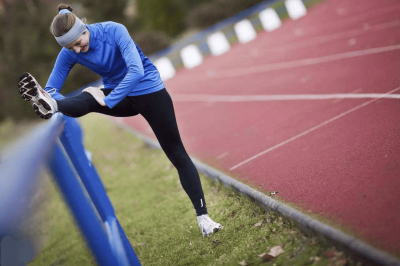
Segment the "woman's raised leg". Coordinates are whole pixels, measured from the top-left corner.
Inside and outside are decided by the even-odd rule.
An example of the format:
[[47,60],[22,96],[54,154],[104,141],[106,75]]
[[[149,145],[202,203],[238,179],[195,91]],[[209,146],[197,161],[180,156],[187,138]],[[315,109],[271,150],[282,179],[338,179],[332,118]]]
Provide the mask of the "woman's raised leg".
[[[85,115],[91,112],[95,112],[104,114],[116,117],[123,117],[134,116],[138,114],[138,112],[133,105],[132,102],[125,98],[112,109],[106,106],[101,106],[90,93],[84,92],[76,96],[72,97],[68,97],[57,101],[58,111],[68,116],[77,118]],[[104,94],[107,95],[113,90],[110,89],[103,89]]]

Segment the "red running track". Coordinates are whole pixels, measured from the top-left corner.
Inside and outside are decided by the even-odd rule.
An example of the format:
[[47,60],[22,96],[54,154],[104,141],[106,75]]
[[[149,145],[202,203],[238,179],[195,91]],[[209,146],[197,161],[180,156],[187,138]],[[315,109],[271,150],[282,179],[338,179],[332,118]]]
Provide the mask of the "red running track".
[[[295,21],[286,20],[280,29],[269,33],[263,32],[251,43],[234,45],[228,53],[218,57],[207,57],[199,67],[191,70],[181,69],[174,78],[165,83],[174,101],[178,123],[184,144],[190,155],[262,191],[277,191],[280,199],[299,207],[306,213],[318,217],[376,247],[387,251],[398,256],[400,252],[400,101],[400,2],[396,0],[327,0],[309,9],[307,16]],[[142,117],[125,118],[124,123],[154,138],[151,129]],[[338,98],[338,94],[360,95],[370,93],[384,94],[390,92],[392,98],[368,98],[348,99]],[[298,99],[299,95],[316,96],[332,95],[330,99]],[[234,101],[230,98],[220,98],[221,95],[240,96]],[[251,95],[262,95],[259,101],[252,100]],[[278,95],[278,99],[270,100],[265,95]],[[284,100],[281,95],[292,96],[291,100]]]

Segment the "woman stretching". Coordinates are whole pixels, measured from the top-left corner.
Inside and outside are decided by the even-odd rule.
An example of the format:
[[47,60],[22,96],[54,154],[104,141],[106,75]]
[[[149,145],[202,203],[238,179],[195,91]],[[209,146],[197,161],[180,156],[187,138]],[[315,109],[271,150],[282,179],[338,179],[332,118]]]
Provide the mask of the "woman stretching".
[[[177,169],[182,186],[192,202],[197,215],[197,220],[203,235],[209,235],[217,231],[222,227],[219,223],[215,223],[208,215],[199,175],[184,147],[179,134],[172,101],[164,85],[156,68],[131,38],[127,30],[123,25],[113,22],[106,22],[87,25],[74,15],[70,6],[61,3],[58,7],[59,13],[53,20],[50,29],[58,43],[63,47],[58,56],[53,70],[44,89],[39,85],[33,76],[28,73],[22,74],[19,80],[19,91],[23,99],[32,103],[35,113],[44,119],[49,119],[54,113],[59,112],[71,117],[81,117],[91,112],[95,112],[117,117],[128,117],[140,114],[146,119],[154,132],[163,150],[171,162]],[[101,76],[104,88],[88,87],[80,95],[65,98],[59,93],[71,69],[77,63],[83,65]]]

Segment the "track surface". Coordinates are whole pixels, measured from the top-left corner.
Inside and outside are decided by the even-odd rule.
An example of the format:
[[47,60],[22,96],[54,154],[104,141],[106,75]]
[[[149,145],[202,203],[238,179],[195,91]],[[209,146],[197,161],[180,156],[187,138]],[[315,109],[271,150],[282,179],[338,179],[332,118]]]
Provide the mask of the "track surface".
[[[218,57],[207,57],[199,67],[191,70],[181,69],[174,78],[165,83],[173,99],[178,122],[183,141],[190,155],[262,191],[278,191],[279,198],[300,207],[306,213],[322,217],[368,243],[399,256],[400,246],[400,99],[382,98],[377,97],[352,99],[340,98],[337,94],[391,93],[400,97],[400,2],[396,0],[327,0],[309,9],[306,16],[296,21],[285,21],[280,29],[269,33],[263,32],[251,43],[234,45],[228,53]],[[144,119],[139,116],[122,120],[127,124],[149,136],[155,137]],[[278,95],[276,100],[267,98],[255,101],[251,95]],[[306,99],[311,96],[331,95],[329,99]],[[240,96],[235,99],[216,95]],[[282,95],[291,96],[291,100],[285,100]]]

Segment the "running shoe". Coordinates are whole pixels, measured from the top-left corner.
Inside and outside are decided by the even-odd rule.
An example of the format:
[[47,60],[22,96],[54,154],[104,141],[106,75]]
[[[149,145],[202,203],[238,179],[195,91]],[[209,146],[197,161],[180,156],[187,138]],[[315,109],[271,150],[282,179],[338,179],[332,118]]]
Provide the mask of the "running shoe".
[[207,215],[209,214],[203,214],[205,215],[197,216],[197,218],[200,229],[202,232],[203,236],[208,236],[219,231],[219,229],[221,229],[223,228],[221,224],[215,222]]
[[20,76],[18,86],[21,97],[26,101],[31,102],[35,112],[40,118],[45,119],[49,119],[57,110],[57,104],[56,100],[52,98],[50,94],[44,90],[42,88],[32,75],[26,72]]

